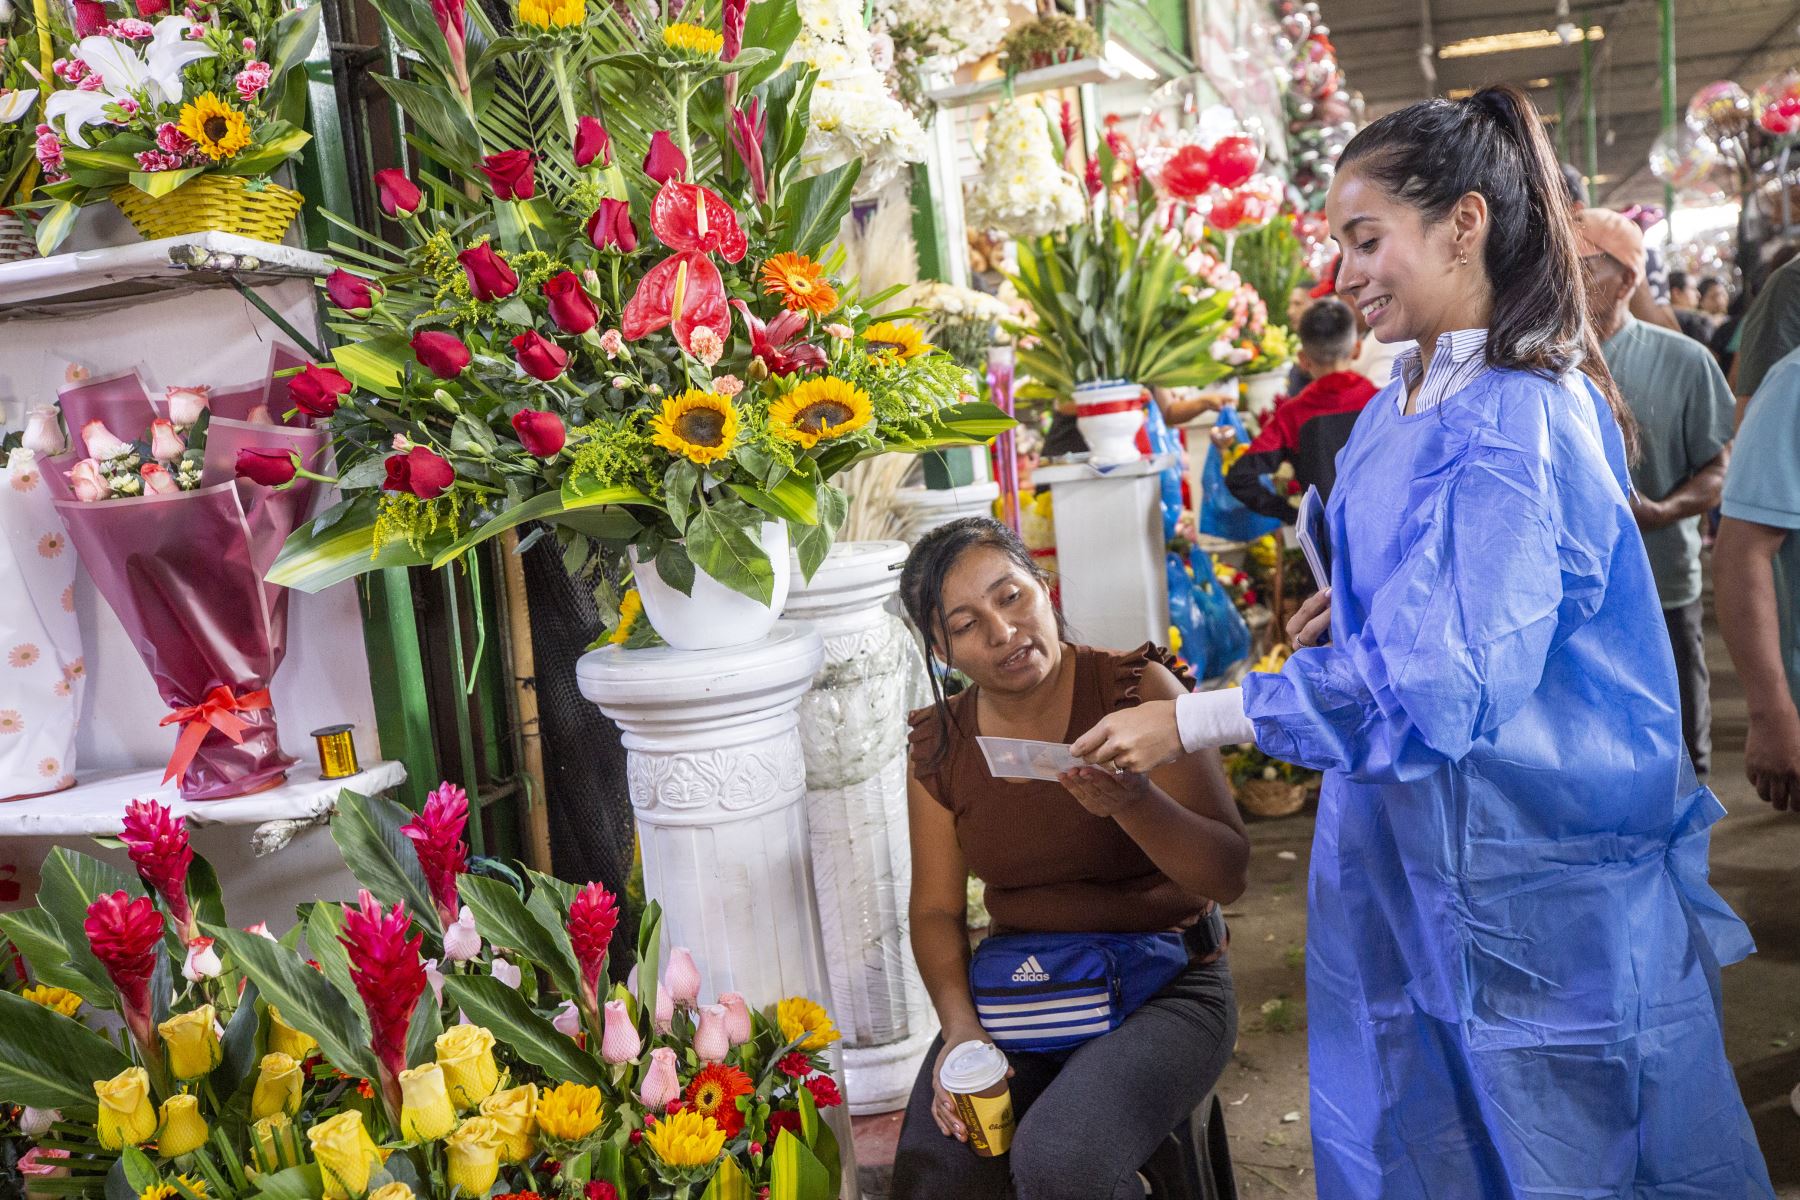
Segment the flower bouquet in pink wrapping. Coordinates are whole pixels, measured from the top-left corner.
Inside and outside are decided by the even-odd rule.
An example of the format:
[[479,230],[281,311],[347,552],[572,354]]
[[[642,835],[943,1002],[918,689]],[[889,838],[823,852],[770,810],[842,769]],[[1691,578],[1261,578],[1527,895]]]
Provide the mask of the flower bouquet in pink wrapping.
[[45,472],[69,536],[99,591],[122,623],[171,712],[162,723],[176,728],[165,780],[179,778],[182,798],[201,801],[246,794],[280,783],[294,759],[281,751],[269,686],[285,652],[287,591],[262,581],[285,539],[307,516],[319,478],[310,471],[326,453],[324,432],[213,415],[203,388],[171,389],[159,416],[148,397],[114,380],[62,400],[77,450]]

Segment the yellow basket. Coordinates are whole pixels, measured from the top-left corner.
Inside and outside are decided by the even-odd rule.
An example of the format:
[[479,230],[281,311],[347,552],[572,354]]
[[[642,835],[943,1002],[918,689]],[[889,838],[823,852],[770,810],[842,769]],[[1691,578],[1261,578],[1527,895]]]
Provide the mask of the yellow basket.
[[279,243],[305,203],[301,193],[270,183],[258,191],[246,190],[244,177],[203,173],[161,197],[153,197],[131,185],[115,188],[110,198],[143,237],[153,239],[217,231]]

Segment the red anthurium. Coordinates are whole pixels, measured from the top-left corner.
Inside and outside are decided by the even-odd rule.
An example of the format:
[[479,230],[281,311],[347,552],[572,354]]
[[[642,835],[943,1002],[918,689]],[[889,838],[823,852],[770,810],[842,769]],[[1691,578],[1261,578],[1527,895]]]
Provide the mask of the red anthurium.
[[722,340],[729,335],[730,321],[723,281],[719,271],[706,254],[690,251],[673,254],[646,273],[622,314],[621,333],[628,340],[635,340],[672,323],[675,335],[684,350],[691,350],[690,340],[695,329],[703,326],[711,329]]
[[423,196],[420,189],[401,169],[389,168],[374,173],[373,180],[377,188],[378,203],[388,217],[412,215],[421,206]]
[[555,413],[533,410],[522,410],[511,417],[511,424],[527,452],[540,458],[553,458],[560,452],[566,441],[566,429],[561,419]]
[[556,379],[567,368],[568,360],[567,352],[534,330],[528,330],[511,340],[517,362],[521,368],[535,378],[546,382]]
[[826,354],[819,347],[805,342],[793,342],[806,325],[808,317],[806,312],[784,311],[765,325],[742,300],[732,300],[731,304],[740,311],[752,340],[752,355],[763,363],[773,375],[786,375],[802,370],[822,370],[827,364]]
[[535,155],[531,150],[513,149],[486,156],[481,161],[480,166],[497,198],[504,201],[531,199],[535,194]]
[[577,166],[585,168],[597,160],[601,168],[610,167],[612,158],[610,137],[602,122],[597,117],[583,116],[578,119],[574,147],[574,159]]
[[454,335],[443,331],[422,330],[415,334],[409,342],[419,363],[441,379],[454,379],[470,364],[472,356],[468,346]]
[[667,132],[658,129],[653,135],[643,166],[645,173],[653,180],[660,184],[672,179],[680,179],[685,176],[687,169],[686,158]]
[[540,290],[548,302],[548,310],[552,321],[562,332],[574,335],[584,334],[597,325],[599,317],[597,308],[582,286],[579,278],[573,271],[565,270],[545,281]]
[[638,234],[631,220],[630,206],[627,201],[603,197],[586,226],[587,237],[597,250],[615,250],[629,254],[638,247]]
[[746,253],[748,241],[731,206],[715,193],[704,187],[672,180],[664,183],[651,205],[651,225],[658,237],[672,249],[680,251],[716,252],[729,263],[739,263]]
[[1213,183],[1222,188],[1237,188],[1251,178],[1260,162],[1261,154],[1251,138],[1240,135],[1234,135],[1222,139],[1211,148],[1209,162]]

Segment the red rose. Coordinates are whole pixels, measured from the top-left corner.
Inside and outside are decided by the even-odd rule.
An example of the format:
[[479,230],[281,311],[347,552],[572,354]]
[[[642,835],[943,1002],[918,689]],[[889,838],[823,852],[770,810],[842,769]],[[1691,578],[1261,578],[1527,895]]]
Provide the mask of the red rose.
[[297,460],[295,452],[288,450],[277,451],[246,448],[237,452],[235,467],[237,476],[264,486],[276,487],[289,483],[296,475]]
[[687,169],[686,158],[666,131],[658,130],[653,135],[643,166],[645,174],[660,185],[672,179],[679,180],[685,176]]
[[583,116],[578,119],[574,147],[574,160],[579,167],[586,168],[597,160],[602,168],[610,167],[612,161],[610,137],[602,122],[597,118],[590,116]]
[[329,298],[334,305],[347,314],[359,319],[367,316],[375,303],[377,284],[341,269],[336,269],[327,277],[326,286]]
[[587,223],[586,232],[591,243],[599,250],[615,249],[623,253],[630,253],[637,248],[638,236],[632,221],[628,202],[611,198],[602,198],[600,204]]
[[395,454],[385,459],[387,477],[383,484],[384,490],[410,493],[421,499],[434,499],[448,489],[455,479],[454,469],[445,459],[424,447],[415,447],[405,454]]
[[573,335],[583,334],[597,326],[599,315],[596,306],[581,286],[580,280],[572,271],[564,270],[546,281],[540,290],[548,301],[549,316],[560,331]]
[[551,458],[556,456],[565,445],[566,433],[563,421],[555,413],[533,410],[522,410],[514,415],[511,420],[512,426],[527,452],[540,458]]
[[289,384],[289,396],[302,413],[312,418],[327,418],[337,411],[341,398],[353,392],[353,386],[348,379],[334,369],[307,364],[299,375],[292,377]]
[[1230,232],[1245,224],[1249,217],[1248,206],[1246,196],[1241,192],[1230,192],[1213,205],[1207,216],[1208,223],[1216,230],[1223,233]]
[[518,275],[487,242],[458,254],[458,260],[465,270],[474,298],[482,302],[491,302],[511,296],[518,287]]
[[553,380],[563,373],[568,363],[568,353],[535,331],[529,330],[512,339],[511,343],[515,351],[515,357],[521,368],[533,377],[546,382]]
[[834,1081],[828,1074],[818,1074],[807,1080],[804,1086],[812,1093],[816,1106],[822,1109],[842,1104],[842,1097]]
[[1169,160],[1164,168],[1162,177],[1164,189],[1172,196],[1179,199],[1191,199],[1205,192],[1214,180],[1206,151],[1197,146],[1184,144]]
[[530,150],[514,149],[487,156],[481,160],[481,169],[486,176],[497,198],[504,201],[531,199],[535,194],[535,154]]
[[409,343],[419,363],[439,378],[448,380],[457,377],[471,362],[471,351],[461,340],[447,332],[424,330],[415,334]]
[[1249,137],[1234,135],[1220,140],[1210,151],[1210,167],[1214,183],[1221,188],[1237,188],[1250,179],[1262,158],[1254,142]]
[[422,203],[422,194],[420,189],[401,169],[389,168],[374,173],[373,180],[377,188],[379,206],[389,218],[415,213]]

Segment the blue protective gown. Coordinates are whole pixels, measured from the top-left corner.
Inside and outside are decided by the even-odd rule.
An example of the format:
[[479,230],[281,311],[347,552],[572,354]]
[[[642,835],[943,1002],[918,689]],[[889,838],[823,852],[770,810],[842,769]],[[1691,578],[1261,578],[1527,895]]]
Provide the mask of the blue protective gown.
[[1404,417],[1395,383],[1367,406],[1341,456],[1327,515],[1333,554],[1332,643],[1294,653],[1282,672],[1247,679],[1245,704],[1266,753],[1326,772],[1310,875],[1307,974],[1313,1133],[1319,1195],[1326,1200],[1498,1200],[1502,1198],[1718,1200],[1773,1196],[1768,1176],[1722,1045],[1718,969],[1754,951],[1748,931],[1707,883],[1709,830],[1724,808],[1695,778],[1683,746],[1675,668],[1647,557],[1627,503],[1628,476],[1618,427],[1585,379],[1559,384],[1521,371],[1490,370],[1438,407]]

